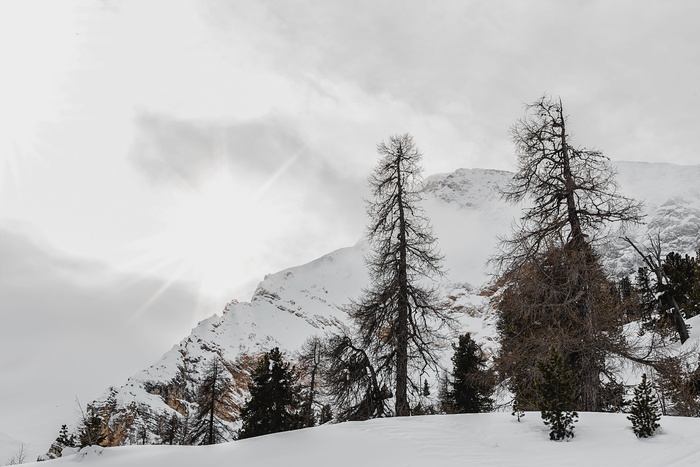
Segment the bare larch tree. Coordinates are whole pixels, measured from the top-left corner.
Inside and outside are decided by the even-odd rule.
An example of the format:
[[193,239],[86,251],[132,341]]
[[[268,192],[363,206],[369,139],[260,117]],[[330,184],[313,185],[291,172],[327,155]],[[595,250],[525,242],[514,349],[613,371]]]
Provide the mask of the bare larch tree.
[[361,344],[375,360],[378,373],[394,376],[395,414],[399,416],[410,415],[409,391],[412,387],[411,370],[421,371],[436,364],[436,341],[440,339],[440,328],[450,322],[448,314],[439,306],[434,289],[427,285],[426,279],[442,274],[441,264],[442,256],[436,251],[436,241],[429,222],[419,205],[421,198],[421,154],[408,134],[390,136],[388,144],[382,142],[376,147],[381,158],[370,180],[374,200],[368,202],[367,212],[369,216],[368,237],[373,250],[367,261],[372,284],[350,308],[350,313],[356,323]]
[[210,445],[219,443],[229,439],[231,432],[226,422],[232,421],[232,414],[236,409],[232,399],[233,396],[229,373],[221,362],[215,357],[210,361],[205,370],[204,376],[198,388],[196,397],[197,407],[195,415],[195,423],[190,434],[192,444]]
[[[577,147],[571,144],[561,101],[544,96],[526,108],[526,115],[513,126],[511,133],[518,160],[518,170],[504,194],[505,199],[516,204],[528,199],[533,205],[525,210],[511,237],[501,242],[501,252],[496,258],[502,285],[517,292],[523,281],[537,277],[541,286],[550,287],[547,281],[560,284],[556,302],[547,305],[552,312],[574,314],[564,321],[578,324],[573,336],[578,343],[569,353],[569,362],[576,370],[580,388],[580,407],[585,410],[598,410],[600,406],[601,376],[606,350],[603,337],[610,335],[603,322],[610,323],[609,317],[603,317],[599,297],[592,296],[593,292],[602,288],[599,260],[592,247],[597,240],[605,237],[612,223],[641,222],[640,205],[619,193],[614,170],[600,151]],[[554,258],[551,254],[543,260],[548,251],[560,251],[557,270],[567,274],[563,289],[561,278],[552,277],[546,269]],[[606,299],[608,309],[613,305]],[[532,304],[542,309],[543,304]]]

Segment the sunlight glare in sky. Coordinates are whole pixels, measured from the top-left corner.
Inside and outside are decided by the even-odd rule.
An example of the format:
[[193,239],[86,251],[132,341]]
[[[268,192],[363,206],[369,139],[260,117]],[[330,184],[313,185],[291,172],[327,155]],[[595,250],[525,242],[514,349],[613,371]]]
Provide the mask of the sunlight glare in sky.
[[136,261],[156,275],[167,275],[171,283],[177,280],[195,280],[199,289],[204,295],[221,300],[230,300],[229,291],[251,279],[251,273],[262,260],[258,257],[278,236],[277,227],[291,221],[279,200],[274,201],[272,195],[268,196],[277,178],[298,159],[294,156],[265,180],[242,179],[221,168],[212,174],[202,186],[183,188],[175,194],[174,202],[164,215],[166,219],[166,228],[161,234],[142,240],[137,246],[139,254]]

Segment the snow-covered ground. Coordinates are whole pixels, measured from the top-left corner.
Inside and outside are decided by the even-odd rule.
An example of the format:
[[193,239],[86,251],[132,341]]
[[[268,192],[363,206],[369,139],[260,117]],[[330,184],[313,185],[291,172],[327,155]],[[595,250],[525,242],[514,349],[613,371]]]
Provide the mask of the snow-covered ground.
[[41,464],[47,467],[80,463],[97,467],[143,467],[239,466],[254,467],[286,465],[311,467],[332,465],[336,467],[405,466],[431,467],[465,465],[484,466],[685,466],[700,465],[700,419],[662,416],[660,433],[650,439],[637,439],[625,414],[582,413],[575,429],[575,437],[568,442],[549,441],[547,429],[536,412],[528,412],[520,423],[506,413],[419,416],[421,417],[378,419],[362,422],[350,422],[276,434],[207,447],[167,446],[131,446],[112,448],[86,448],[82,453]]

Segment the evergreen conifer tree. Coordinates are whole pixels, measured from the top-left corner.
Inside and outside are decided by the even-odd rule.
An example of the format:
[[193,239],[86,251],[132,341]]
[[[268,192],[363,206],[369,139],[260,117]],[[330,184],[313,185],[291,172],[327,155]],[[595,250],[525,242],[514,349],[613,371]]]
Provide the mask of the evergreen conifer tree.
[[82,448],[87,446],[102,445],[106,438],[106,429],[104,420],[97,414],[93,406],[88,405],[87,410],[87,415],[83,415],[82,425],[79,430],[79,447]]
[[76,447],[76,443],[75,436],[68,432],[67,425],[63,424],[60,430],[59,435],[56,440],[55,443],[63,447]]
[[576,383],[575,375],[565,366],[561,355],[551,346],[548,360],[544,362],[536,361],[536,366],[541,375],[541,379],[536,382],[535,386],[539,396],[538,406],[544,423],[550,427],[550,439],[556,441],[573,437],[574,424],[578,418],[577,412],[572,410]]
[[65,448],[70,447],[74,448],[78,446],[75,435],[68,431],[67,425],[63,424],[56,439],[52,444],[47,454],[47,459],[54,459],[62,456],[62,453]]
[[161,424],[160,435],[162,443],[171,445],[176,444],[177,441],[182,429],[182,423],[179,416],[177,414],[173,413],[169,418],[166,413],[161,416]]
[[324,424],[329,422],[333,420],[333,415],[332,408],[330,404],[324,404],[322,407],[319,418],[319,424],[323,425]]
[[659,422],[660,416],[657,398],[652,394],[652,385],[648,382],[646,374],[643,374],[641,384],[635,388],[630,414],[627,418],[632,422],[633,430],[635,434],[638,438],[644,438],[653,436],[655,432],[660,426]]
[[490,376],[486,370],[486,359],[477,343],[471,337],[470,333],[459,336],[458,346],[453,344],[454,354],[452,360],[453,366],[451,388],[449,395],[451,409],[455,413],[476,413],[490,411],[494,402],[490,397],[493,390],[493,386]]
[[296,380],[293,369],[289,363],[284,360],[279,348],[274,348],[262,356],[251,375],[251,382],[249,387],[250,398],[241,411],[242,426],[238,433],[239,439],[248,438],[273,433],[297,429],[303,426],[303,418],[298,412],[299,401]]

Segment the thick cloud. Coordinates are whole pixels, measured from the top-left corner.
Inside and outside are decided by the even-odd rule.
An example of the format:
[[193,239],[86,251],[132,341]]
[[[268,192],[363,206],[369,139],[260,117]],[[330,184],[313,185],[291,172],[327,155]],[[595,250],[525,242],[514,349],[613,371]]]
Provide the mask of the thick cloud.
[[560,95],[573,119],[580,144],[599,147],[616,160],[658,160],[660,154],[682,163],[695,163],[694,148],[700,143],[695,110],[700,102],[695,83],[700,79],[700,64],[692,59],[700,34],[694,20],[700,13],[700,4],[679,1],[641,4],[630,0],[613,2],[505,1],[450,1],[437,3],[425,1],[359,1],[352,4],[303,0],[287,2],[226,2],[210,0],[202,14],[225,35],[246,39],[246,43],[260,51],[268,66],[290,77],[322,76],[337,82],[351,82],[372,95],[388,95],[407,104],[413,111],[438,116],[447,116],[477,148],[480,166],[492,158],[508,157],[513,152],[507,143],[507,129],[522,112],[521,103],[533,101],[545,92]]
[[75,418],[74,398],[78,396],[83,404],[102,393],[108,386],[122,384],[127,377],[156,361],[158,357],[187,334],[195,324],[199,305],[197,296],[187,284],[178,283],[168,286],[158,279],[128,276],[112,272],[102,264],[60,254],[47,245],[46,240],[24,228],[0,226],[0,372],[3,376],[0,382],[0,431],[17,439],[39,443],[30,447],[31,451],[47,449],[61,423],[71,423]]

